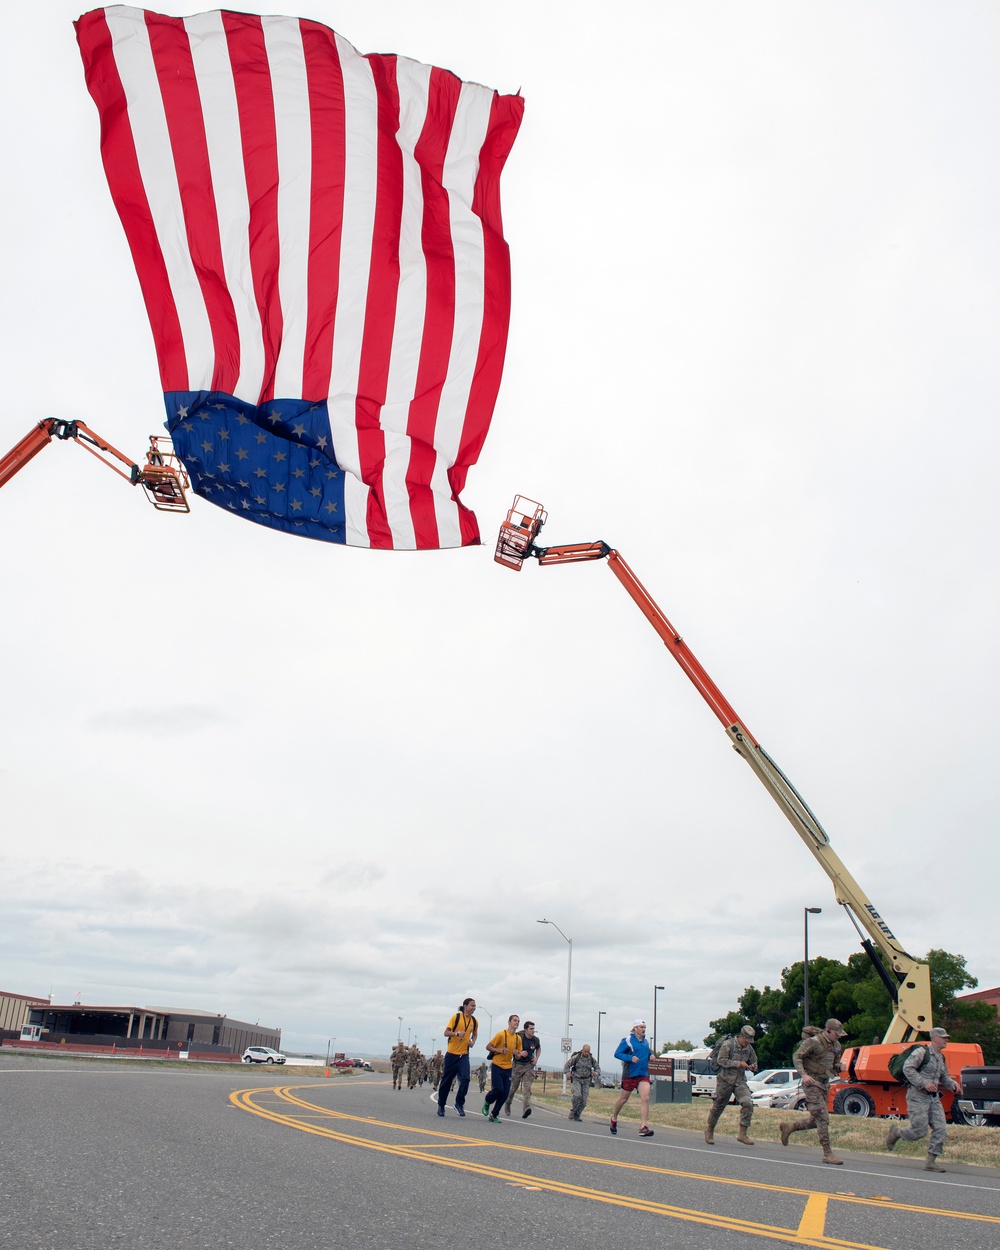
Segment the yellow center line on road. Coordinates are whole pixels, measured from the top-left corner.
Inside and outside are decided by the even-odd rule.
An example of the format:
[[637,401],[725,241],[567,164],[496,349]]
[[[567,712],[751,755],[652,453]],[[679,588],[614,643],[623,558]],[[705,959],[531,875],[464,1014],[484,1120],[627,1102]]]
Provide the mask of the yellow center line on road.
[[813,1192],[807,1200],[805,1209],[797,1230],[800,1237],[822,1237],[824,1233],[829,1194]]
[[[713,1227],[826,1250],[881,1250],[885,1248],[824,1235],[826,1208],[830,1200],[905,1212],[999,1224],[1000,1218],[877,1200],[703,1174],[525,1146],[499,1141],[478,1139],[320,1108],[296,1096],[293,1090],[315,1088],[286,1086],[238,1091],[229,1096],[234,1105],[270,1121],[342,1143],[494,1177],[510,1185],[526,1186]],[[471,1144],[493,1146],[497,1149],[718,1184],[726,1184],[806,1197],[806,1208],[797,1229],[780,1227],[628,1196],[514,1171],[482,1163],[445,1157],[430,1151]],[[320,1110],[327,1118],[440,1140],[422,1142],[418,1145],[385,1143],[308,1122],[300,1111],[308,1111],[310,1122]],[[297,1110],[291,1114],[259,1105],[254,1096],[275,1096]]]

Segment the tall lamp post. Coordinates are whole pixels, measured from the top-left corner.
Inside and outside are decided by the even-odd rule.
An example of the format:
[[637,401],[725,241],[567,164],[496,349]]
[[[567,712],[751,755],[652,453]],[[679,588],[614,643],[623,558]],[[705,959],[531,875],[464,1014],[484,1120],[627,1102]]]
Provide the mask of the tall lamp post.
[[[572,939],[566,936],[555,922],[547,919],[540,919],[537,923],[552,925],[568,944],[568,964],[565,1021],[564,1044],[568,1043],[571,1047],[570,1030],[571,979],[572,973],[572,956],[573,946]],[[566,1095],[567,1078],[564,1070],[562,1082],[562,1095]]]
[[657,1000],[658,992],[666,987],[659,985],[654,985],[654,1002],[653,1025],[653,1052],[654,1056],[658,1053],[657,1044]]
[[809,964],[808,941],[808,918],[810,914],[821,914],[822,908],[817,907],[804,907],[804,1024],[803,1028],[809,1026]]
[[398,1019],[399,1023],[399,1027],[397,1037],[397,1042],[401,1041],[401,1028],[403,1017],[399,1015]]
[[601,1017],[607,1014],[606,1011],[599,1011],[598,1016],[597,1039],[597,1067],[600,1068],[600,1052],[601,1030]]

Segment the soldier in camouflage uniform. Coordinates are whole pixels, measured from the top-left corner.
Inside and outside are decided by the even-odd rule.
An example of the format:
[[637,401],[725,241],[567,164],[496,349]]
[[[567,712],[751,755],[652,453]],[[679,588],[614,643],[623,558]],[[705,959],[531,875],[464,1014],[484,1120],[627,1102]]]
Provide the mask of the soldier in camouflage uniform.
[[939,1090],[941,1086],[960,1095],[963,1087],[949,1075],[943,1054],[948,1038],[947,1030],[938,1027],[930,1029],[930,1045],[926,1047],[914,1047],[904,1064],[903,1071],[907,1084],[908,1127],[893,1123],[889,1130],[886,1143],[887,1149],[892,1151],[899,1139],[916,1141],[931,1133],[925,1170],[937,1172],[947,1171],[937,1160],[943,1149],[946,1138],[946,1118],[940,1101]]
[[444,1064],[444,1055],[440,1048],[439,1048],[429,1061],[429,1072],[432,1083],[432,1088],[436,1091],[439,1086]]
[[400,1040],[393,1049],[390,1057],[393,1080],[393,1089],[402,1089],[402,1076],[406,1061],[407,1054],[405,1046]]
[[705,1131],[705,1142],[714,1146],[714,1128],[733,1095],[740,1105],[740,1127],[736,1140],[745,1145],[754,1145],[748,1134],[753,1112],[753,1103],[745,1075],[747,1071],[756,1072],[758,1067],[757,1057],[753,1046],[755,1031],[750,1025],[744,1025],[737,1038],[732,1038],[723,1043],[718,1053],[719,1070],[716,1083],[716,1090]]
[[839,1039],[847,1035],[838,1019],[827,1019],[823,1031],[811,1025],[803,1030],[803,1039],[793,1057],[794,1066],[801,1076],[808,1116],[800,1120],[780,1123],[781,1143],[787,1147],[789,1135],[816,1127],[823,1154],[823,1164],[840,1165],[844,1162],[832,1153],[829,1135],[828,1093],[831,1080],[839,1074],[841,1047]]
[[568,1118],[580,1122],[581,1114],[586,1107],[592,1082],[600,1077],[600,1070],[592,1053],[589,1043],[585,1043],[580,1050],[572,1054],[566,1062],[563,1070],[571,1079],[572,1106]]
[[480,1092],[484,1092],[486,1087],[486,1082],[488,1074],[488,1068],[486,1063],[482,1061],[475,1071],[478,1082]]
[[418,1082],[418,1077],[422,1055],[415,1043],[414,1043],[407,1054],[407,1064],[406,1064],[408,1088],[411,1089],[415,1088]]

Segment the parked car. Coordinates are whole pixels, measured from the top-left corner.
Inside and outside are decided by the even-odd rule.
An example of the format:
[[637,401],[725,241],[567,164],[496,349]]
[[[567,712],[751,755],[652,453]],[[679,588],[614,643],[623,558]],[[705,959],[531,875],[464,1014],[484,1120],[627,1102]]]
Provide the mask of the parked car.
[[262,1046],[251,1046],[246,1048],[242,1056],[242,1063],[248,1063],[285,1064],[286,1058],[283,1054],[271,1048]]
[[751,1092],[753,1105],[761,1107],[786,1108],[797,1109],[805,1104],[805,1097],[800,1079],[797,1073],[794,1080],[766,1084],[760,1088]]
[[365,1069],[371,1071],[372,1069],[370,1062],[367,1061],[360,1058],[353,1058],[351,1061],[354,1067]]
[[354,1060],[349,1058],[334,1059],[332,1066],[344,1069],[352,1069],[356,1066]]
[[602,1073],[600,1079],[600,1088],[613,1089],[617,1087],[617,1080],[616,1075],[609,1073]]
[[800,1079],[795,1068],[783,1068],[781,1069],[766,1069],[747,1076],[747,1084],[752,1094],[767,1087],[785,1084],[791,1081],[795,1081]]

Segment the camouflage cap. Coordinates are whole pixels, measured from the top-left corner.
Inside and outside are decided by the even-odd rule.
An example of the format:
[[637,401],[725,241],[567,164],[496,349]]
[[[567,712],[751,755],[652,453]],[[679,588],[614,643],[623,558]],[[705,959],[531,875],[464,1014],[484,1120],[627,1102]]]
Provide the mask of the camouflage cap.
[[846,1031],[840,1021],[834,1018],[831,1018],[826,1021],[825,1029],[829,1031],[833,1031],[840,1037],[847,1036]]
[[746,1036],[752,1039],[755,1038],[755,1031],[753,1027],[749,1025],[744,1025],[740,1031],[740,1036]]
[[946,1039],[949,1039],[949,1033],[942,1027],[935,1027],[930,1030],[929,1035],[932,1038],[937,1037]]

